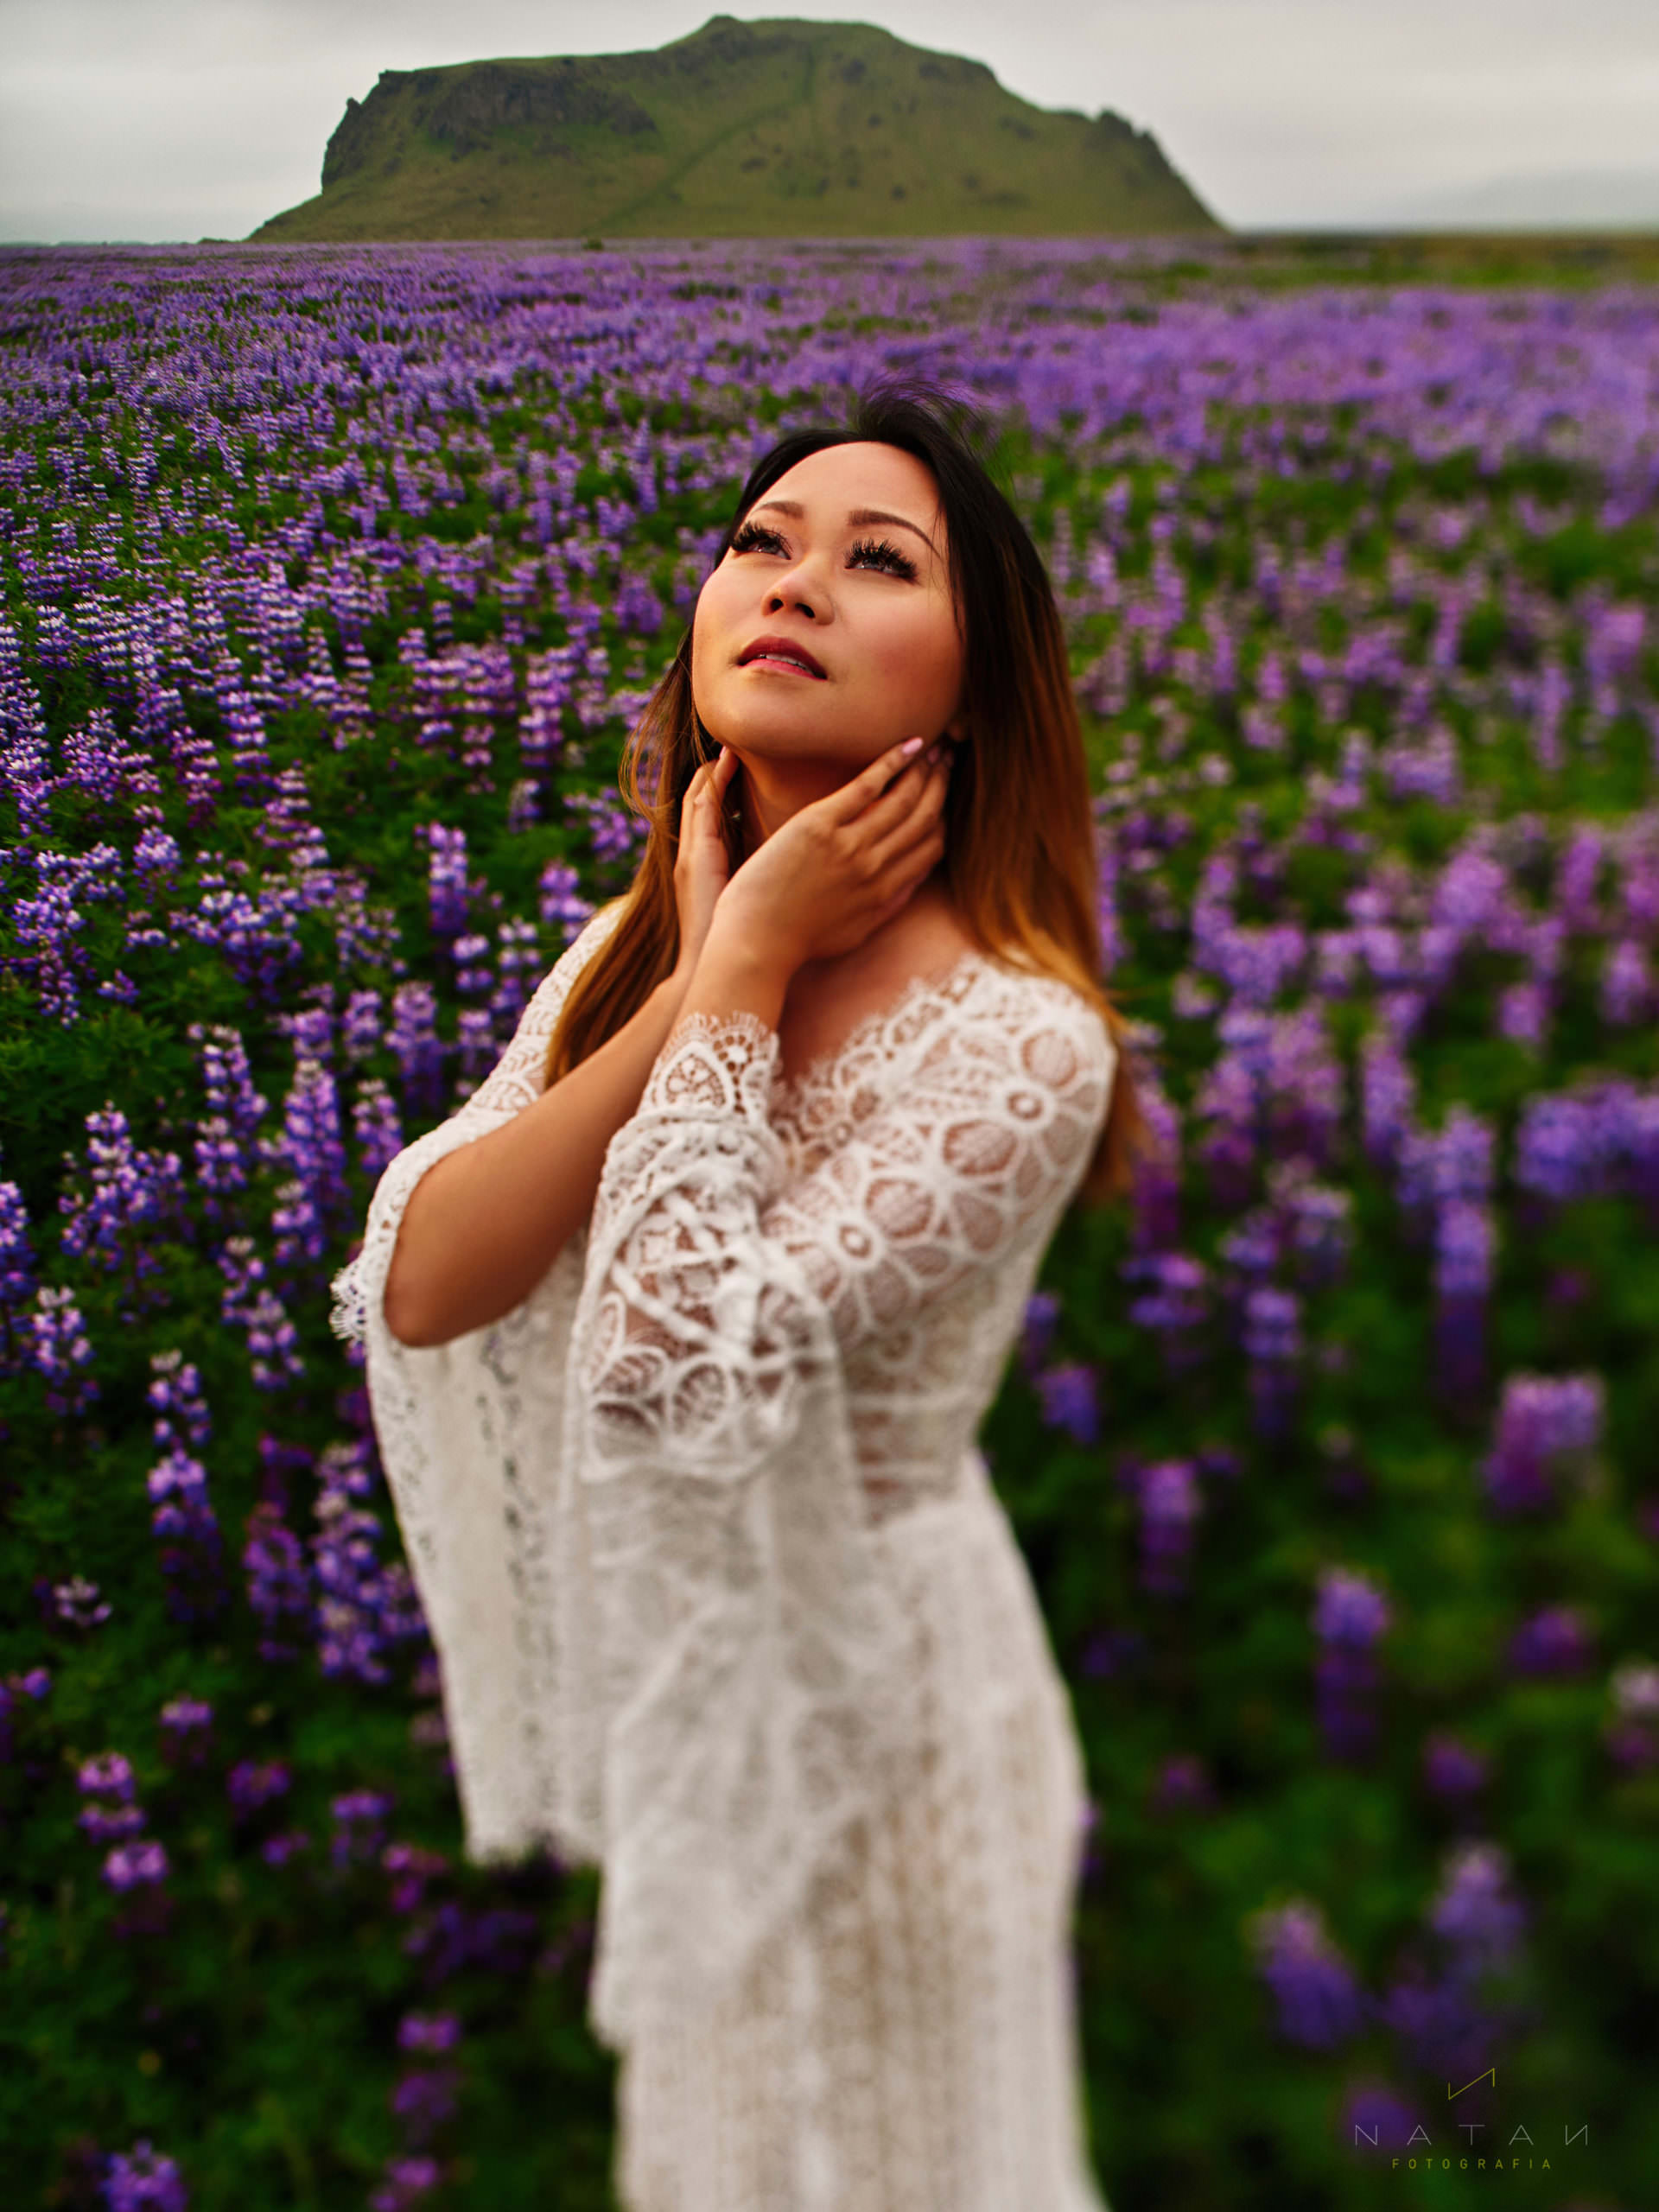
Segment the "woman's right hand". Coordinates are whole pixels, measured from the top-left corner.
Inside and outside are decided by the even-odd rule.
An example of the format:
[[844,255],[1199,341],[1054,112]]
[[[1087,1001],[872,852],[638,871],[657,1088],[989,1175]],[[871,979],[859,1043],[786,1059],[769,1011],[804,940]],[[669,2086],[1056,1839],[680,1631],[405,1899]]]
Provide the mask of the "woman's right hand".
[[737,753],[723,746],[716,758],[698,766],[683,796],[674,881],[679,923],[679,950],[673,980],[682,986],[689,983],[709,930],[715,907],[731,873],[723,823],[726,793],[739,764]]

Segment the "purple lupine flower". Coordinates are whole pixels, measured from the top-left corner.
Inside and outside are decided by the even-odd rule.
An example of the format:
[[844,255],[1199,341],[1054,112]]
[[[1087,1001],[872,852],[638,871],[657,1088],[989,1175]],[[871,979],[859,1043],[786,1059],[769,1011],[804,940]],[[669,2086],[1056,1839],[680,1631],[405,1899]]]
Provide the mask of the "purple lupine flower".
[[[411,1913],[423,1902],[429,1885],[448,1871],[448,1862],[442,1853],[408,1842],[387,1843],[381,1853],[381,1868],[394,1878],[389,1897],[392,1911],[399,1915]],[[408,2048],[444,2048],[448,2045],[411,2045]]]
[[161,1542],[159,1556],[169,1617],[181,1624],[216,1618],[228,1601],[223,1580],[223,1546],[218,1522],[207,1497],[206,1469],[176,1444],[148,1474],[148,1494],[152,1502],[152,1530]]
[[1185,1587],[1187,1562],[1194,1526],[1204,1503],[1192,1460],[1173,1459],[1146,1465],[1140,1472],[1138,1494],[1141,1519],[1141,1584],[1150,1593],[1176,1595]]
[[370,1179],[377,1179],[404,1146],[401,1116],[388,1086],[382,1079],[377,1077],[360,1080],[352,1111],[359,1168]]
[[539,963],[538,933],[536,925],[525,920],[506,920],[498,925],[499,982],[488,1010],[494,1031],[504,1038],[511,1036],[532,995],[536,971]]
[[266,1864],[279,1868],[293,1858],[311,1848],[311,1837],[305,1831],[284,1831],[265,1839],[260,1847],[260,1855]]
[[1593,1371],[1555,1378],[1520,1370],[1505,1377],[1493,1451],[1483,1464],[1482,1471],[1489,1503],[1495,1512],[1507,1516],[1538,1509],[1555,1502],[1554,1481],[1577,1456],[1593,1452],[1600,1444],[1605,1414],[1605,1384]]
[[429,855],[429,881],[430,921],[434,936],[442,941],[459,938],[466,925],[467,894],[467,849],[466,830],[434,823],[417,829],[416,835],[427,842]]
[[50,1617],[59,1623],[81,1629],[99,1626],[111,1616],[112,1607],[109,1601],[101,1599],[99,1584],[78,1574],[57,1584],[48,1586]]
[[1485,1787],[1490,1773],[1489,1759],[1446,1732],[1436,1732],[1425,1739],[1422,1751],[1422,1770],[1426,1786],[1438,1797],[1459,1802],[1471,1798]]
[[1421,2121],[1420,2113],[1385,2084],[1372,2081],[1357,2084],[1345,2097],[1339,2123],[1339,2139],[1344,2146],[1367,2154],[1391,2155],[1403,2151]]
[[[315,1625],[309,1570],[302,1540],[285,1524],[279,1507],[269,1499],[256,1503],[248,1515],[243,1560],[249,1605],[264,1630],[258,1646],[259,1657],[276,1664],[300,1657],[302,1639],[309,1637]],[[292,1623],[292,1636],[283,1631]]]
[[462,996],[479,996],[489,992],[495,980],[490,957],[492,950],[488,937],[474,931],[457,937],[450,949],[455,965],[455,988]]
[[1060,1317],[1060,1302],[1058,1294],[1046,1290],[1035,1290],[1027,1298],[1018,1355],[1024,1372],[1030,1380],[1046,1360]]
[[385,1042],[399,1065],[406,1110],[413,1116],[435,1114],[440,1105],[443,1062],[448,1048],[437,1034],[435,995],[429,984],[407,982],[398,984],[393,993],[393,1012]]
[[543,927],[558,931],[567,949],[591,918],[595,910],[593,905],[580,895],[578,870],[566,863],[554,861],[548,862],[540,874],[538,894],[538,915]]
[[1364,1151],[1376,1166],[1383,1169],[1394,1165],[1412,1129],[1416,1093],[1416,1079],[1394,1038],[1384,1031],[1372,1031],[1361,1047],[1362,1068],[1361,1095]]
[[1130,1302],[1129,1319],[1134,1325],[1156,1334],[1166,1372],[1174,1376],[1188,1371],[1203,1359],[1203,1346],[1198,1338],[1209,1315],[1209,1271],[1203,1262],[1183,1251],[1165,1250],[1128,1258],[1120,1270],[1129,1280],[1150,1281],[1154,1287]]
[[226,1796],[234,1821],[244,1822],[269,1803],[285,1795],[291,1786],[292,1777],[289,1768],[281,1761],[260,1762],[244,1760],[232,1766],[226,1777]]
[[456,1047],[460,1066],[453,1092],[457,1103],[465,1103],[499,1058],[500,1047],[489,1009],[480,1007],[462,1008],[458,1012]]
[[458,2015],[452,2012],[429,2014],[410,2012],[399,2022],[397,2042],[399,2050],[438,2054],[454,2049],[461,2037],[461,2024]]
[[1654,982],[1645,948],[1638,941],[1626,937],[1608,948],[1601,970],[1599,1003],[1602,1020],[1611,1027],[1629,1027],[1647,1019],[1654,1006]]
[[1437,1219],[1434,1265],[1436,1380],[1442,1395],[1451,1402],[1468,1404],[1480,1395],[1485,1375],[1485,1308],[1491,1290],[1497,1237],[1497,1217],[1491,1207],[1454,1198],[1441,1208]]
[[1301,1300],[1297,1293],[1269,1285],[1260,1285],[1245,1294],[1243,1345],[1250,1363],[1249,1380],[1258,1432],[1268,1436],[1281,1434],[1287,1425],[1297,1388],[1296,1366],[1303,1350],[1300,1331]]
[[277,1392],[304,1376],[304,1361],[297,1348],[297,1333],[280,1299],[266,1281],[265,1262],[257,1255],[251,1237],[237,1235],[227,1239],[216,1262],[227,1284],[221,1300],[221,1319],[246,1332],[251,1378],[256,1388]]
[[1430,1910],[1429,1924],[1453,1951],[1460,1965],[1471,1974],[1503,1970],[1513,1963],[1528,1917],[1526,1909],[1510,1890],[1510,1861],[1503,1847],[1490,1842],[1477,1842],[1455,1848],[1447,1859],[1441,1888]]
[[106,2212],[187,2212],[189,2196],[176,2162],[155,2150],[148,2138],[137,2140],[127,2153],[110,2152],[105,2164],[102,2190]]
[[159,1716],[162,1758],[170,1767],[199,1766],[205,1764],[210,1748],[213,1709],[209,1702],[182,1694],[162,1706]]
[[341,1022],[341,1043],[343,1056],[348,1065],[358,1066],[368,1060],[381,1047],[383,1030],[382,995],[378,989],[360,988],[351,991]]
[[[160,1233],[180,1225],[183,1192],[178,1154],[150,1153],[134,1145],[125,1115],[111,1102],[86,1117],[90,1193],[74,1187],[60,1197],[59,1210],[67,1217],[60,1245],[65,1253],[86,1256],[105,1272],[122,1271],[124,1293],[140,1302],[165,1302],[165,1291],[156,1283],[147,1300],[140,1296],[145,1281],[161,1275],[163,1263],[151,1246]],[[64,1154],[64,1165],[73,1176],[79,1168],[73,1154]]]
[[372,1490],[365,1440],[327,1446],[318,1460],[320,1484],[315,1508],[319,1530],[312,1541],[319,1656],[325,1675],[350,1677],[377,1686],[390,1678],[385,1653],[390,1648],[422,1633],[425,1624],[409,1572],[401,1561],[383,1565],[375,1545],[382,1525],[379,1516],[354,1503]]
[[120,1892],[163,1881],[168,1871],[167,1855],[162,1843],[153,1839],[124,1844],[107,1854],[102,1872],[104,1879],[112,1890]]
[[151,1354],[150,1363],[153,1378],[148,1389],[148,1401],[157,1414],[151,1432],[158,1446],[187,1446],[198,1450],[208,1442],[212,1430],[211,1414],[200,1389],[200,1373],[194,1363],[185,1362],[181,1352],[176,1349]]
[[460,2069],[454,2068],[412,2069],[403,2075],[390,2092],[391,2109],[403,2126],[407,2139],[416,2145],[428,2142],[454,2113],[461,2082]]
[[1374,1741],[1376,1722],[1371,1697],[1380,1679],[1372,1649],[1391,1623],[1389,1599],[1363,1575],[1342,1568],[1327,1567],[1320,1573],[1313,1624],[1322,1647],[1315,1664],[1316,1702],[1320,1727],[1329,1757],[1347,1760],[1364,1756]]
[[335,1825],[332,1843],[332,1860],[336,1869],[355,1862],[372,1861],[384,1847],[384,1824],[396,1803],[393,1793],[361,1790],[340,1795],[331,1801],[331,1814]]
[[1593,1636],[1576,1608],[1564,1605],[1541,1608],[1518,1628],[1509,1645],[1508,1663],[1514,1674],[1542,1676],[1577,1673],[1588,1664],[1592,1653]]
[[387,2161],[381,2185],[373,2191],[369,2201],[370,2212],[406,2212],[442,2183],[443,2170],[437,2160],[426,2155],[398,2155]]
[[119,1752],[104,1752],[101,1758],[86,1758],[75,1778],[82,1796],[92,1799],[75,1817],[75,1826],[89,1842],[128,1842],[143,1834],[147,1815],[135,1800],[137,1786],[130,1764]]
[[1309,2049],[1327,2050],[1357,2033],[1363,2019],[1363,2001],[1352,1972],[1329,1935],[1319,1906],[1299,1897],[1278,1908],[1264,1910],[1255,1916],[1249,1929],[1260,1974],[1277,2000],[1279,2032],[1287,2040]]
[[41,1284],[36,1295],[36,1311],[30,1319],[33,1363],[47,1382],[46,1407],[55,1414],[73,1416],[81,1413],[99,1398],[100,1388],[94,1377],[77,1372],[91,1364],[94,1352],[72,1290]]
[[25,1205],[19,1187],[13,1180],[0,1181],[0,1375],[15,1374],[31,1363],[24,1347],[34,1339],[23,1311],[35,1299],[36,1288],[35,1266]]
[[136,1795],[136,1779],[130,1763],[122,1753],[111,1751],[83,1762],[77,1771],[77,1785],[82,1795],[105,1801],[109,1805],[132,1807]]
[[301,1058],[284,1103],[282,1135],[264,1144],[265,1158],[291,1168],[294,1180],[283,1187],[283,1205],[272,1216],[276,1238],[274,1257],[278,1268],[321,1262],[328,1226],[343,1217],[347,1198],[338,1096],[334,1076],[318,1059]]
[[1040,1416],[1046,1427],[1063,1430],[1078,1442],[1090,1446],[1099,1440],[1099,1416],[1095,1372],[1087,1363],[1073,1362],[1051,1366],[1039,1373],[1036,1380],[1040,1405]]

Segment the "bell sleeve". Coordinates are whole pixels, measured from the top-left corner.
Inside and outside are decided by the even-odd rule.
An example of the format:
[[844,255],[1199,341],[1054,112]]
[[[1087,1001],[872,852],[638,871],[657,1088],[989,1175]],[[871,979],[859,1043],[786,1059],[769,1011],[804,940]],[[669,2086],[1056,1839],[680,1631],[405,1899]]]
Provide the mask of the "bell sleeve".
[[573,1643],[593,1671],[585,1709],[605,1731],[596,1758],[605,1870],[589,2018],[614,2048],[655,2020],[683,2019],[743,1971],[769,1934],[790,1916],[849,1822],[905,1783],[922,1742],[918,1654],[865,1509],[842,1368],[847,1354],[880,1332],[897,1332],[1053,1223],[1081,1179],[1109,1096],[1115,1049],[1104,1022],[1076,993],[1018,989],[1024,1018],[958,1014],[888,1100],[813,1171],[791,1181],[766,1109],[780,1050],[777,1033],[749,1010],[686,1015],[658,1054],[636,1113],[611,1141],[598,1189],[567,1358],[561,1541],[581,1545],[592,1615]]
[[385,1284],[404,1213],[420,1178],[442,1157],[501,1126],[541,1095],[548,1044],[572,986],[620,918],[620,901],[594,915],[540,983],[499,1065],[452,1116],[406,1147],[385,1166],[372,1198],[359,1252],[334,1279],[331,1325],[341,1338],[359,1343],[380,1458],[410,1567],[440,1665],[445,1721],[463,1818],[465,1855],[475,1864],[515,1861],[544,1846],[571,1864],[597,1863],[598,1839],[569,1817],[551,1736],[564,1688],[550,1538],[566,1344],[581,1275],[581,1236],[572,1237],[534,1291],[500,1320],[434,1347],[409,1347],[391,1334],[383,1313]]

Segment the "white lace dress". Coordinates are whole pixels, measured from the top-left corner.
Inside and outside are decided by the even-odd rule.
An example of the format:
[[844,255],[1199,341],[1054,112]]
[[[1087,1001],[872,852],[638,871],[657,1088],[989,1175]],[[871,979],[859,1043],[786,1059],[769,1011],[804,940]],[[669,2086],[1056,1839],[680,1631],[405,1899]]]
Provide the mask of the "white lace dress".
[[337,1280],[336,1328],[360,1339],[381,1458],[435,1647],[469,1859],[516,1859],[539,1845],[602,1871],[588,2020],[619,2058],[616,2189],[628,2212],[1104,2212],[1086,2149],[1071,1927],[1087,1796],[1074,1721],[1027,1569],[974,1438],[1001,1381],[1042,1257],[1103,1128],[1116,1061],[1100,1014],[1070,988],[970,952],[859,1026],[839,1051],[784,1080],[777,1033],[753,1014],[683,1019],[607,1154],[591,1218],[530,1295],[500,1321],[435,1349],[403,1347],[385,1326],[383,1290],[404,1206],[425,1169],[531,1102],[564,995],[615,925],[614,906],[596,913],[540,987],[500,1065],[461,1109],[392,1160],[372,1197],[361,1254]]

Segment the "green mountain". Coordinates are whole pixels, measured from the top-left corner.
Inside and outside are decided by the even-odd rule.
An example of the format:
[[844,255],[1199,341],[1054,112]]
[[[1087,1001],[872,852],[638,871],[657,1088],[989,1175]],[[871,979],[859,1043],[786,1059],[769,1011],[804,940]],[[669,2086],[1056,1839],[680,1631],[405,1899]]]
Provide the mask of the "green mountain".
[[321,194],[270,219],[251,235],[262,242],[607,237],[1149,234],[1222,230],[1152,138],[1116,114],[1042,110],[1007,92],[984,64],[914,47],[872,25],[714,16],[697,32],[656,49],[607,55],[492,60],[382,74],[365,102],[350,99],[324,155]]

